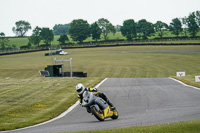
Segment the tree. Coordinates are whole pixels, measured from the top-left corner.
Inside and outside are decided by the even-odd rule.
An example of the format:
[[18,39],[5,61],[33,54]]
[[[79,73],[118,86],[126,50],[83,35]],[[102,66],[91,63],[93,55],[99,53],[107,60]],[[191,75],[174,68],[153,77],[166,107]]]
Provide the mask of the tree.
[[196,19],[195,12],[192,13],[188,16],[187,21],[188,29],[190,33],[193,37],[195,37],[197,32],[198,32],[198,27],[199,29]]
[[116,33],[115,27],[106,19],[102,18],[97,21],[99,22],[97,22],[103,34],[103,35],[105,42],[108,38],[108,33],[112,32],[113,34]]
[[182,23],[185,27],[184,28],[184,33],[186,37],[187,35],[187,17],[183,17],[185,18],[181,18]]
[[72,39],[75,41],[79,41],[81,43],[88,37],[90,36],[90,27],[87,21],[82,19],[76,19],[78,20],[73,20],[71,24],[70,23],[69,34],[70,34]]
[[7,44],[8,46],[9,39],[5,37],[5,35],[2,31],[0,34],[0,43],[2,50],[4,50],[6,46]]
[[199,27],[200,27],[200,11],[196,11],[195,15],[196,13],[196,20]]
[[169,27],[170,31],[172,31],[173,34],[177,35],[177,38],[181,31],[182,32],[183,31],[182,26],[180,19],[176,18],[175,18],[171,20],[173,21],[171,22]]
[[69,40],[68,36],[65,34],[61,35],[60,36],[58,39],[58,41],[61,43],[59,44],[64,44],[65,42]]
[[167,30],[168,26],[166,23],[159,21],[157,21],[156,24],[154,24],[155,31],[158,32],[159,37],[162,38],[165,32],[164,32],[166,28]]
[[19,21],[14,24],[17,26],[12,28],[12,29],[14,33],[18,36],[23,37],[30,28],[31,30],[31,26],[30,23],[22,20]]
[[56,24],[53,28],[53,32],[55,35],[59,35],[68,34],[69,26],[71,24],[63,24],[65,25],[61,24]]
[[54,36],[53,31],[48,28],[42,28],[41,31],[40,35],[42,40],[44,41],[44,43],[48,45],[54,40]]
[[126,37],[128,39],[126,40],[132,41],[134,37],[135,39],[137,36],[136,28],[136,24],[134,20],[132,19],[127,19],[129,20],[125,20],[123,23],[123,27],[122,25],[120,29],[122,34],[122,35]]
[[149,22],[144,19],[143,19],[139,21],[138,20],[137,27],[137,31],[142,34],[143,38],[144,39],[148,39],[148,36],[151,36],[155,31],[154,32],[154,27],[152,23]]
[[96,40],[96,42],[99,38],[100,39],[101,34],[101,30],[98,25],[96,21],[95,23],[91,24],[90,29],[90,31],[92,35],[92,39]]
[[[30,43],[35,44],[33,45],[38,45],[39,46],[41,39],[42,41],[41,35],[41,31],[42,29],[41,28],[37,26],[33,31],[32,36],[31,36],[28,38]],[[29,45],[30,45],[30,44],[29,43]]]

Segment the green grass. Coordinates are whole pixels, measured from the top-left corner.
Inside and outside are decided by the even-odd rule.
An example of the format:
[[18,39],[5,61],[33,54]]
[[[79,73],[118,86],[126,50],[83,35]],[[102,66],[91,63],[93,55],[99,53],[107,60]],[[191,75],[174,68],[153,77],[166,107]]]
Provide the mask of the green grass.
[[15,78],[0,78],[0,85],[1,89],[0,94],[0,130],[5,130],[18,128],[33,125],[53,118],[61,113],[74,103],[77,99],[77,94],[74,88],[77,83],[82,82],[89,86],[93,86],[102,79],[96,78],[88,78],[84,79],[78,78],[45,78],[39,77],[35,78],[35,77],[22,79],[17,77]]
[[[89,77],[96,77],[94,76],[101,77],[169,77],[174,75],[178,71],[187,71],[188,74],[192,74],[196,73],[200,71],[200,67],[196,67],[200,64],[200,59],[199,54],[169,53],[164,53],[160,52],[156,53],[150,53],[155,50],[159,51],[164,50],[183,49],[181,50],[188,49],[199,49],[199,46],[182,46],[184,47],[176,46],[173,47],[169,46],[164,46],[156,47],[152,46],[138,47],[131,46],[129,47],[121,47],[109,48],[87,49],[80,49],[72,50],[77,52],[78,54],[72,55],[74,62],[73,61],[74,67],[74,71],[80,71],[78,66],[83,65],[82,70],[85,72],[87,72]],[[80,60],[77,63],[76,60]],[[189,61],[191,63],[185,63]]]
[[175,77],[174,75],[173,79],[174,78],[181,81],[186,84],[200,88],[200,82],[195,82],[195,76],[199,76],[200,74],[200,72],[198,72],[198,73],[190,75],[186,75],[185,77]]
[[39,75],[39,70],[43,70],[48,64],[52,64],[53,60],[53,57],[45,57],[43,52],[39,52],[37,53],[31,53],[14,55],[4,56],[0,56],[0,118],[0,130],[5,130],[14,129],[27,126],[33,125],[48,120],[57,116],[64,111],[70,106],[76,102],[77,98],[77,93],[75,89],[76,84],[83,83],[87,86],[94,86],[104,78],[99,77],[79,78],[66,78],[68,77],[60,78],[44,78]]
[[[93,48],[75,49],[63,50],[69,52],[69,55],[63,56],[44,56],[44,53],[48,53],[48,51],[23,54],[19,54],[0,57],[1,65],[1,77],[5,77],[15,75],[19,77],[26,78],[30,76],[39,76],[38,73],[39,70],[43,70],[48,64],[52,64],[55,57],[59,59],[63,58],[72,58],[73,66],[73,71],[80,71],[87,72],[88,77],[136,77],[169,77],[174,75],[178,71],[186,71],[189,75],[197,73],[200,71],[200,69],[198,66],[200,63],[200,58],[199,54],[173,53],[173,50],[200,50],[200,46],[131,46],[125,47],[120,47],[98,48]],[[170,53],[164,53],[168,51]],[[189,61],[191,63],[185,63]]]
[[8,45],[11,46],[16,46],[18,48],[21,46],[27,45],[28,43],[28,38],[26,37],[22,38],[9,38],[9,42]]
[[[106,77],[116,78],[139,77],[167,77],[174,76],[177,71],[186,71],[186,75],[192,75],[188,82],[190,82],[194,74],[199,74],[200,70],[199,66],[200,62],[200,53],[185,53],[180,51],[191,51],[200,50],[200,46],[126,46],[120,47],[98,48],[71,49],[63,50],[69,52],[69,55],[61,56],[44,56],[48,51],[29,53],[12,55],[0,56],[0,130],[5,130],[28,126],[48,120],[58,115],[65,110],[76,101],[77,95],[75,91],[75,85],[80,82],[89,87],[95,85]],[[39,75],[39,70],[44,70],[45,67],[52,64],[55,57],[59,59],[63,58],[68,59],[72,57],[73,71],[80,71],[87,72],[88,76],[87,78],[44,78]],[[199,82],[196,86],[200,86]],[[200,125],[199,121],[196,122]],[[173,53],[177,50],[177,52]]]
[[101,130],[93,131],[89,131],[75,132],[78,133],[110,133],[200,133],[200,120],[195,120],[193,121],[182,122],[176,123],[166,124],[158,125],[142,126],[138,126],[126,128],[113,129]]

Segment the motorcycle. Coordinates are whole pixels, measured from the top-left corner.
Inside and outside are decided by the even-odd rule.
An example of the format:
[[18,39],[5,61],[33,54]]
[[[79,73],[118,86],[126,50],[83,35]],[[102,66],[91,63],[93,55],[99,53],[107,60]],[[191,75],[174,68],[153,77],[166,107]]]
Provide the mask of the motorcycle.
[[83,97],[82,106],[87,108],[88,112],[91,112],[99,121],[103,121],[107,118],[117,119],[118,117],[118,111],[116,109],[112,110],[111,109],[107,102],[101,98],[97,96],[98,95],[94,92],[85,91],[83,94]]

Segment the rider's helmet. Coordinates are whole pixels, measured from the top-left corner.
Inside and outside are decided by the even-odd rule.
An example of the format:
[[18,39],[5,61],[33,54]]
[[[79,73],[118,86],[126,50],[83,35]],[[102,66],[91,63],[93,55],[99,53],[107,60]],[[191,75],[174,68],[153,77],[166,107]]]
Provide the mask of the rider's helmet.
[[76,87],[76,92],[77,90],[78,94],[82,94],[84,92],[85,88],[83,84],[79,83]]

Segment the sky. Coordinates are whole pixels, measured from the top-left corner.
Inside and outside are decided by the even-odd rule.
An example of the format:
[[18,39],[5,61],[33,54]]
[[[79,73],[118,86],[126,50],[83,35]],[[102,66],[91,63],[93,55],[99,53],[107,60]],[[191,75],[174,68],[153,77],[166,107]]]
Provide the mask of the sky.
[[28,21],[31,25],[32,29],[25,35],[31,35],[32,31],[36,26],[43,27],[49,27],[51,30],[55,24],[67,24],[71,22],[75,19],[82,19],[87,20],[90,25],[99,19],[102,18],[108,19],[113,25],[122,25],[124,20],[130,19],[134,19],[136,22],[142,19],[145,19],[150,22],[155,23],[159,20],[168,24],[176,17],[181,18],[187,16],[192,12],[200,10],[200,0],[0,0],[0,32],[4,32],[6,36],[15,36],[15,34],[11,31],[17,21],[21,20]]

